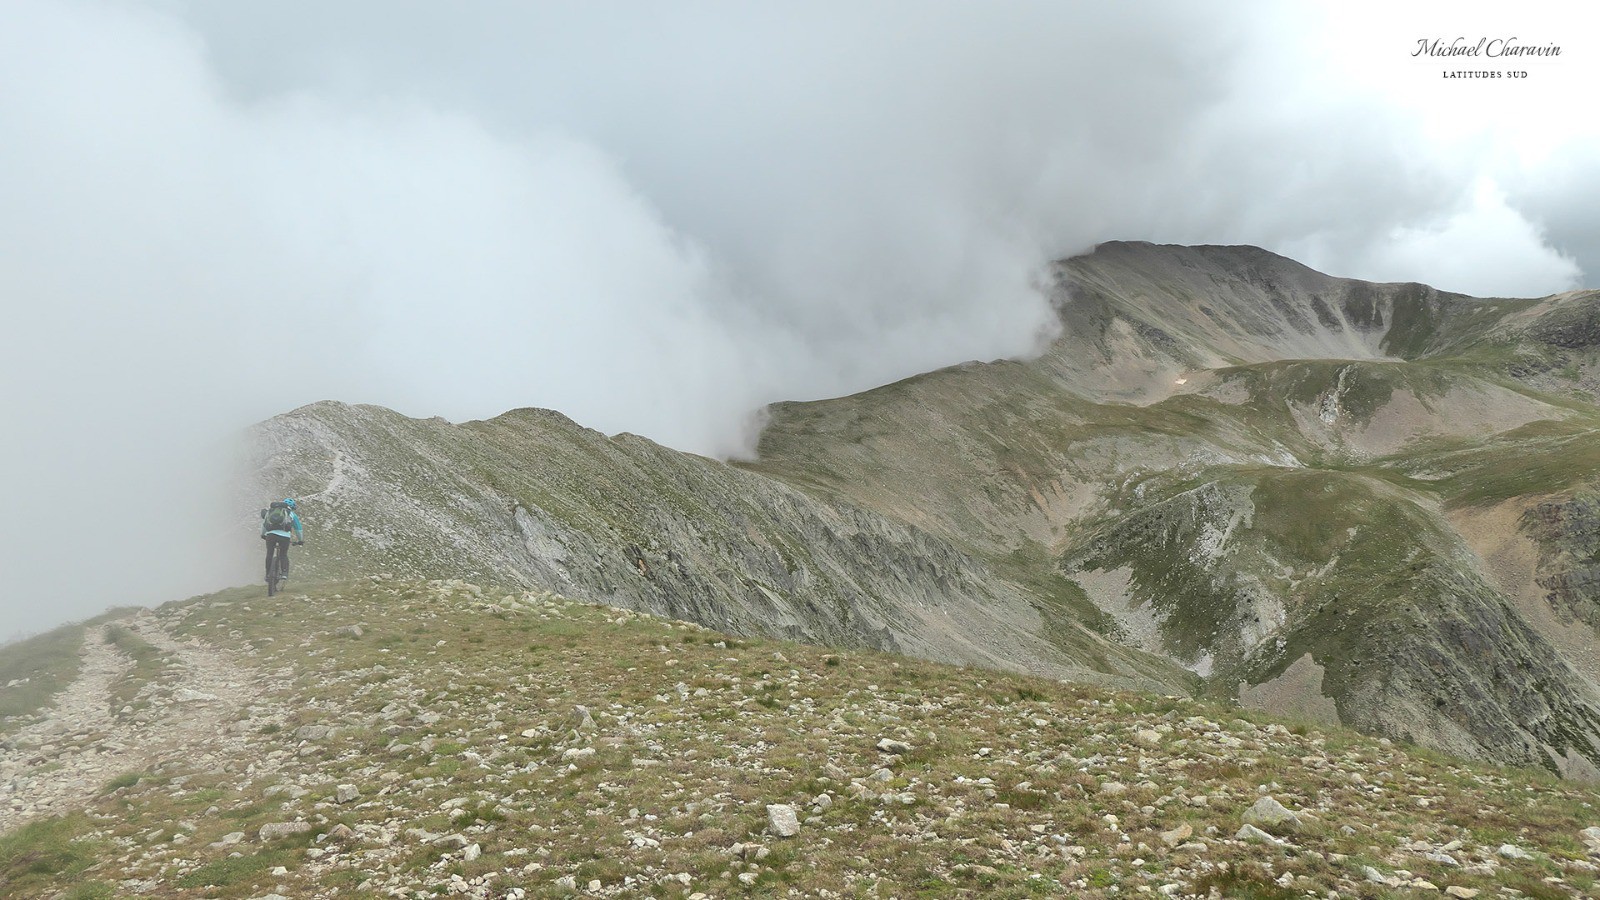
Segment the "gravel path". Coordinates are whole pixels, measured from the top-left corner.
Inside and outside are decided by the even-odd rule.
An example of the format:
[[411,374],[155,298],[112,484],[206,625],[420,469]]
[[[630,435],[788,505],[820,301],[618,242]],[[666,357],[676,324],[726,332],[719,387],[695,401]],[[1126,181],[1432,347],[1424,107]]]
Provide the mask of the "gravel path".
[[170,655],[168,675],[150,686],[149,706],[136,712],[113,708],[112,690],[134,667],[134,660],[106,638],[106,628],[91,628],[85,636],[79,677],[63,690],[41,721],[25,728],[0,747],[0,833],[32,820],[81,805],[118,776],[147,770],[167,760],[180,757],[193,766],[235,755],[244,737],[232,734],[224,727],[241,707],[254,699],[250,678],[231,655],[196,642],[175,640],[151,613],[143,612],[116,622]]

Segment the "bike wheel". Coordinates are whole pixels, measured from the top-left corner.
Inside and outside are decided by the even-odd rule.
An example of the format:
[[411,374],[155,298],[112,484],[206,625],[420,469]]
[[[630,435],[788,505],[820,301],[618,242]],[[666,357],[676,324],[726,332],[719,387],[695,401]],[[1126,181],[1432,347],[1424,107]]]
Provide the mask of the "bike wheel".
[[267,579],[267,593],[268,597],[274,596],[277,592],[280,580],[281,580],[278,561],[275,558],[269,568]]

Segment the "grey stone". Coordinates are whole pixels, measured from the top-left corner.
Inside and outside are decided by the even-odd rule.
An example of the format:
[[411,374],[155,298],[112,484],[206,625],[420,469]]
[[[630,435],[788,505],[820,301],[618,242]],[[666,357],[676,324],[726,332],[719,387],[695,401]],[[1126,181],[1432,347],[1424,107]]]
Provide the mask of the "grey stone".
[[1248,823],[1242,826],[1235,836],[1236,839],[1251,842],[1281,845],[1285,843],[1280,839]]
[[271,823],[262,825],[258,833],[258,839],[264,842],[310,831],[311,827],[310,823],[302,821]]
[[1193,827],[1186,823],[1182,823],[1174,829],[1161,832],[1159,836],[1162,842],[1169,847],[1174,847],[1188,840],[1193,834]]
[[572,723],[573,730],[581,733],[597,731],[597,726],[588,707],[581,705],[575,705]]
[[1501,844],[1497,850],[1498,855],[1504,858],[1511,859],[1529,859],[1533,858],[1531,854],[1512,844]]
[[1454,867],[1459,867],[1460,862],[1448,854],[1438,851],[1433,851],[1422,854],[1423,858],[1444,865]]

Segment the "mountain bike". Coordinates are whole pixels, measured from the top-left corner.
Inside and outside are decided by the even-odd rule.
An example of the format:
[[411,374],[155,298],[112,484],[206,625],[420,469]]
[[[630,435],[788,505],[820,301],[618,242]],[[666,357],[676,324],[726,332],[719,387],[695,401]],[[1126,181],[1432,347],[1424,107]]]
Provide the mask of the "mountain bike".
[[[269,562],[266,576],[268,596],[272,597],[277,593],[285,576],[281,570],[283,559],[281,554],[274,553]],[[294,542],[290,546],[303,546],[304,541]]]
[[267,570],[266,580],[268,598],[276,594],[283,579],[281,568],[281,558],[279,554],[274,553]]

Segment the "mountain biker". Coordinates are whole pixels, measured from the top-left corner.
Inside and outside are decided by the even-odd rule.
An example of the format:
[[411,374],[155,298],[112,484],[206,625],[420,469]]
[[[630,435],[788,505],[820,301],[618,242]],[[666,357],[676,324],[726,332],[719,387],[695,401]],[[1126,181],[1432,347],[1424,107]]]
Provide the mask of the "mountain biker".
[[267,575],[270,580],[274,553],[278,556],[280,577],[286,579],[289,573],[288,549],[292,532],[296,545],[303,545],[303,526],[296,510],[296,501],[290,497],[277,501],[273,501],[269,507],[261,511],[262,522],[261,537],[266,543],[266,565]]

